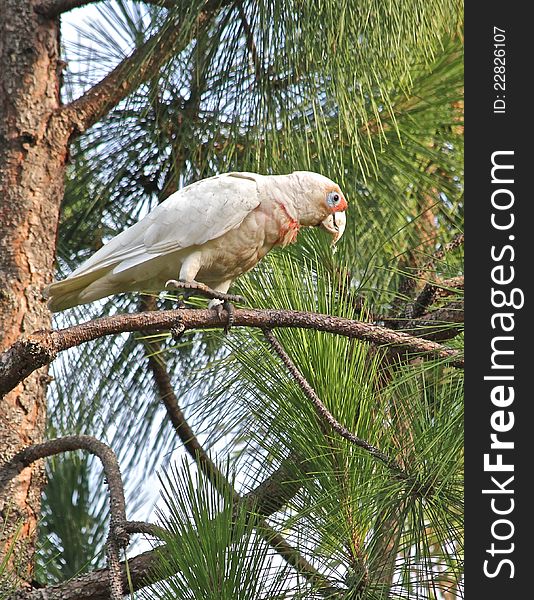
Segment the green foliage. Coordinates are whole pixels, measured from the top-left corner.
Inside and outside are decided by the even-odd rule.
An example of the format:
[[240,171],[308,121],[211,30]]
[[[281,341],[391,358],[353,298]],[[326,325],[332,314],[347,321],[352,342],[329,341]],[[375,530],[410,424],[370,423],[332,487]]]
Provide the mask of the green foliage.
[[[289,457],[297,457],[293,478],[303,486],[284,512],[271,516],[278,528],[303,541],[301,546],[318,562],[330,579],[366,592],[365,598],[379,597],[384,588],[384,550],[394,530],[400,582],[391,588],[392,597],[419,597],[414,593],[413,576],[419,572],[416,586],[422,597],[431,597],[437,578],[459,589],[461,576],[463,396],[462,375],[440,362],[414,366],[393,366],[386,373],[380,355],[368,344],[315,331],[283,329],[275,334],[335,418],[355,433],[404,465],[410,478],[403,482],[365,451],[340,438],[315,414],[312,405],[262,340],[262,336],[248,331],[235,331],[227,341],[232,356],[216,367],[219,374],[218,397],[210,393],[204,401],[211,407],[231,396],[234,412],[248,414],[247,427],[249,451],[240,455],[246,488],[253,488]],[[329,278],[324,261],[319,260],[303,269],[291,256],[281,254],[270,259],[266,268],[257,271],[239,287],[258,306],[283,306],[353,318],[354,310],[347,288],[338,289]]]
[[[274,577],[271,572],[274,559],[268,544],[254,530],[254,522],[246,511],[235,506],[229,493],[219,494],[211,483],[184,461],[180,467],[171,467],[161,480],[164,509],[160,515],[161,523],[169,533],[165,538],[166,550],[161,556],[156,573],[160,582],[152,586],[146,598],[168,600],[176,598],[206,600],[235,600],[252,598],[281,599],[286,597],[283,588],[284,579],[289,576],[287,567],[280,568]],[[233,480],[227,468],[222,470],[228,480]]]
[[[123,1],[99,4],[100,19],[80,27],[78,40],[67,44],[66,100],[79,95],[131,51],[172,20],[181,18],[181,52],[72,146],[58,246],[58,272],[63,275],[180,186],[217,172],[242,169],[276,174],[304,168],[324,173],[341,184],[349,201],[347,230],[335,254],[321,231],[302,231],[296,245],[273,252],[234,285],[252,307],[301,309],[378,322],[398,311],[426,281],[463,275],[461,248],[434,260],[433,255],[463,229],[463,104],[462,6],[461,2],[350,0],[278,0],[225,3],[215,20],[196,31],[194,23],[202,2],[177,2],[174,10]],[[462,383],[460,373],[441,361],[388,360],[370,344],[318,332],[286,329],[275,334],[337,421],[402,464],[409,478],[400,481],[383,465],[327,428],[258,332],[233,330],[227,338],[216,332],[188,333],[178,345],[167,338],[120,335],[73,350],[53,365],[50,434],[90,433],[112,444],[128,477],[127,502],[129,514],[143,503],[147,472],[163,468],[164,523],[173,531],[170,554],[161,559],[161,575],[180,572],[155,587],[153,598],[318,598],[322,592],[270,554],[249,520],[189,467],[169,467],[180,446],[161,408],[146,361],[145,343],[157,340],[185,416],[205,447],[228,459],[239,492],[249,492],[283,464],[299,491],[268,520],[348,598],[462,598]],[[44,503],[42,579],[57,580],[99,563],[107,524],[107,499],[94,462],[75,453],[54,462]],[[139,309],[139,299],[127,295],[57,316],[59,326],[101,315]],[[463,338],[459,335],[447,343],[461,349]],[[60,521],[69,506],[73,525]]]

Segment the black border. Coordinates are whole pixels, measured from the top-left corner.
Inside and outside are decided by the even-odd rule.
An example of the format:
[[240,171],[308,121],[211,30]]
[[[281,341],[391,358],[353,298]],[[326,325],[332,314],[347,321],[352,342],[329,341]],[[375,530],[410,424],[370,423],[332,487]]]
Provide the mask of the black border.
[[[534,173],[532,126],[532,80],[534,76],[532,65],[534,30],[527,12],[528,3],[510,2],[470,3],[466,7],[465,111],[466,225],[466,391],[465,395],[466,499],[466,559],[465,598],[480,598],[484,600],[534,597],[533,521],[534,499],[532,458],[534,442],[534,426],[531,407],[534,402],[530,381],[534,374],[534,354],[531,341],[530,307],[533,277],[530,214],[533,192],[527,183]],[[526,304],[520,309],[506,309],[514,312],[513,342],[507,347],[515,352],[507,358],[513,365],[515,400],[505,411],[513,411],[514,428],[500,438],[514,442],[514,449],[502,451],[504,460],[515,465],[513,474],[484,472],[484,454],[490,452],[491,414],[500,409],[492,404],[490,392],[499,382],[483,380],[491,373],[491,340],[500,332],[491,328],[491,315],[502,310],[491,305],[492,271],[498,263],[491,258],[491,246],[501,247],[508,243],[513,245],[515,254],[511,263],[511,251],[506,252],[502,260],[507,275],[511,265],[515,270],[514,282],[500,288],[511,293],[512,288],[523,289]],[[491,226],[491,197],[497,186],[491,182],[491,153],[503,150],[513,151],[513,185],[502,185],[512,191],[514,198],[513,211],[515,219],[513,230],[499,231]],[[505,30],[506,90],[494,90],[494,26]],[[499,518],[509,518],[515,531],[509,541],[495,541],[496,547],[507,548],[514,543],[513,552],[492,556],[487,551],[492,541],[491,524]],[[495,474],[502,483],[506,475],[515,477],[513,483],[505,488],[514,490],[514,494],[484,495],[481,490],[492,488],[491,476]],[[510,564],[503,564],[494,578],[484,575],[484,561],[489,559],[488,570],[495,573],[499,557],[511,559],[514,569],[513,579]],[[491,508],[492,496],[498,509],[510,506],[509,498],[514,498],[514,510],[507,517],[496,515]],[[505,113],[495,114],[493,104],[499,94],[506,102]],[[505,536],[507,524],[500,524],[495,531]]]

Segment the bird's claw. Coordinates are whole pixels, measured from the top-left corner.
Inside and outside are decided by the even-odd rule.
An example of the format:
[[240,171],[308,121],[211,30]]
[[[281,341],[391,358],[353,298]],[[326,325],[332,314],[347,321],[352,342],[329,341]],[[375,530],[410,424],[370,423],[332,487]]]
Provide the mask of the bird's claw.
[[212,306],[212,307],[216,312],[218,317],[221,322],[224,318],[223,313],[225,310],[227,314],[226,323],[223,330],[225,334],[228,334],[234,322],[235,308],[233,304],[230,301],[226,300]]
[[223,302],[241,303],[245,303],[246,299],[242,296],[224,293],[213,289],[202,283],[194,281],[184,281],[171,279],[166,282],[165,287],[170,287],[184,291],[187,296],[198,295],[206,297],[212,300],[219,300]]
[[212,306],[212,310],[214,310],[219,320],[222,321],[223,319],[223,312],[224,310],[223,303],[219,303]]
[[189,291],[191,296],[196,291],[202,293],[208,293],[213,290],[204,284],[194,281],[187,281],[171,279],[165,282],[165,286],[166,288],[170,287],[175,289],[184,290],[184,292]]
[[233,325],[235,317],[235,308],[233,304],[231,302],[225,301],[224,303],[223,301],[223,306],[226,310],[228,315],[227,322],[226,327],[225,325],[224,332],[227,334],[230,330]]
[[203,287],[202,289],[203,284],[197,284],[197,282],[186,282],[184,281],[171,279],[166,282],[165,285],[166,288],[174,288],[179,291],[178,296],[176,300],[177,304],[177,309],[184,309],[187,307],[186,302],[190,296],[194,295],[196,291],[204,292]]
[[164,287],[172,287],[179,290],[184,290],[183,296],[188,296],[197,294],[212,299],[208,307],[215,310],[219,319],[224,320],[223,311],[226,310],[227,314],[226,324],[224,328],[225,335],[229,332],[234,322],[235,307],[232,303],[242,303],[246,301],[244,297],[237,295],[228,294],[211,289],[205,284],[194,281],[189,282],[178,280],[168,280]]
[[174,341],[178,342],[181,338],[186,329],[185,325],[180,321],[178,321],[175,325],[170,328],[170,333]]

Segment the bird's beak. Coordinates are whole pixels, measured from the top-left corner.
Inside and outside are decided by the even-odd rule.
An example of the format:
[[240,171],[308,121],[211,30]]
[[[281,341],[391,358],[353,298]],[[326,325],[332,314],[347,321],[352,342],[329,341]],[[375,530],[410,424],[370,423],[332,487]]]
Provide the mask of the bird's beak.
[[332,245],[335,245],[342,236],[344,232],[346,224],[346,215],[344,211],[340,212],[331,213],[327,218],[322,221],[320,225],[333,236]]

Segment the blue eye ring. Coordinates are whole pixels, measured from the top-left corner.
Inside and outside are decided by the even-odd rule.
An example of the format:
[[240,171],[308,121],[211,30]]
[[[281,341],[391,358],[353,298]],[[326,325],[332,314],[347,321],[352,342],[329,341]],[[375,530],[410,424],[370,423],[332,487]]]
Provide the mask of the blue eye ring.
[[341,196],[338,192],[332,191],[328,193],[327,198],[327,204],[330,206],[336,206],[341,200]]

